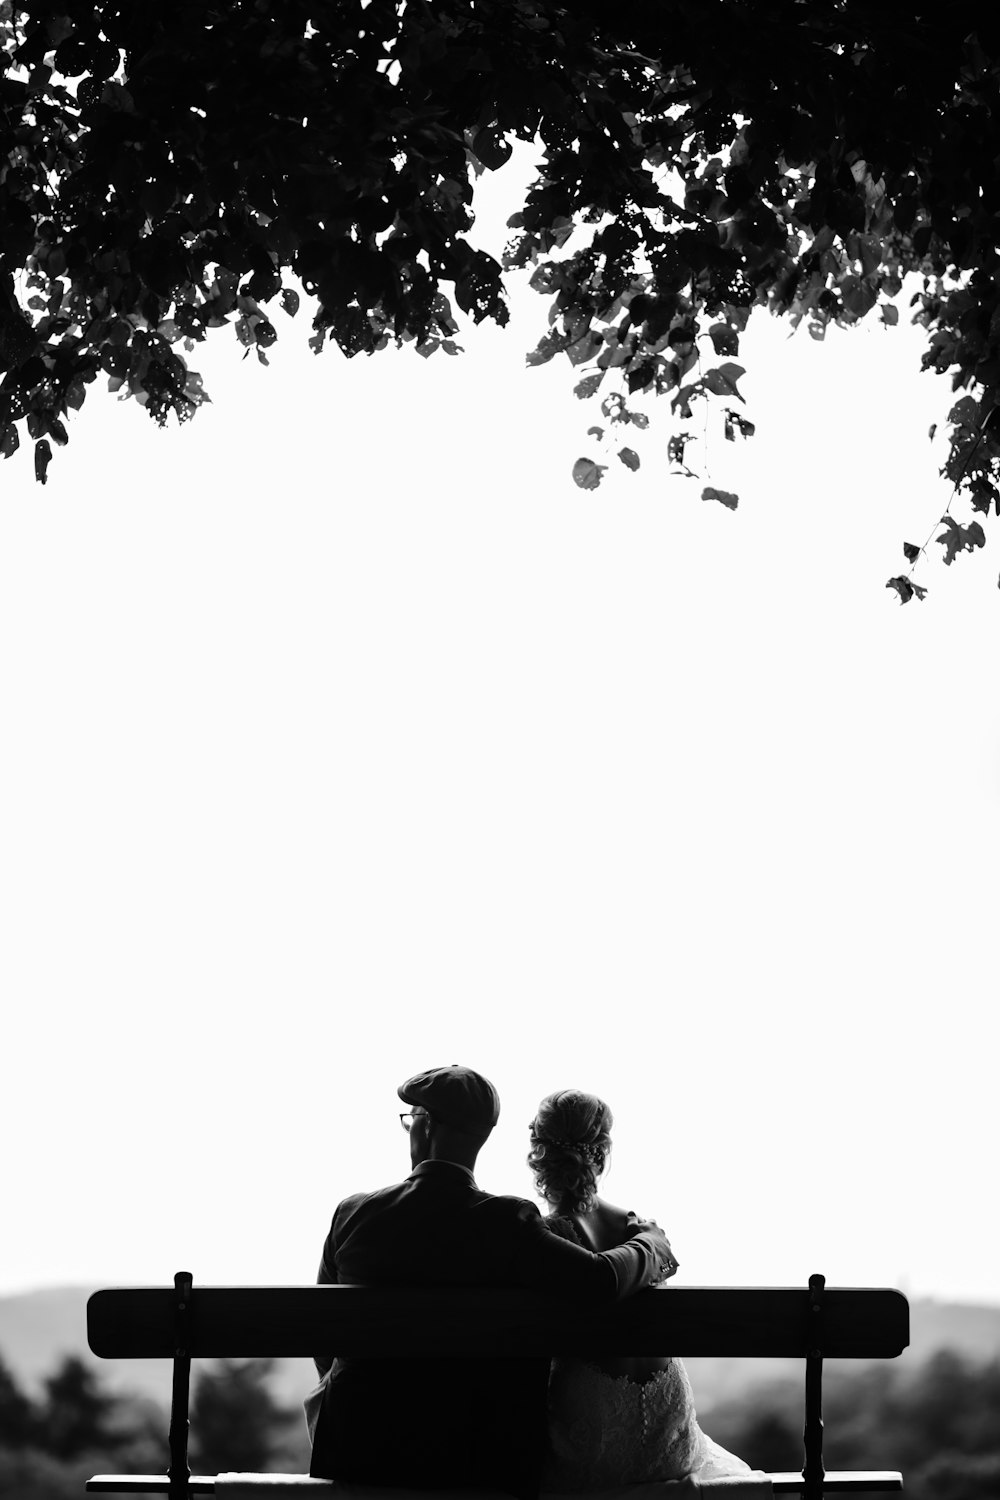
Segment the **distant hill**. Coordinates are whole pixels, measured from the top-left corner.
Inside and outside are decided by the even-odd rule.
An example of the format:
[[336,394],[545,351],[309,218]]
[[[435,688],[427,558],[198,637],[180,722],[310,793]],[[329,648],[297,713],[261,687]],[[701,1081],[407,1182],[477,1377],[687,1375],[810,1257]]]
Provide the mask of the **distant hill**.
[[59,1287],[0,1298],[0,1354],[22,1384],[36,1390],[42,1378],[67,1354],[83,1354],[86,1346],[86,1328],[85,1307],[91,1288]]
[[[36,1394],[43,1379],[66,1354],[76,1354],[89,1361],[110,1385],[152,1396],[166,1407],[170,1400],[170,1365],[161,1361],[103,1361],[91,1355],[87,1349],[85,1307],[91,1288],[61,1287],[0,1298],[0,1354],[21,1384]],[[911,1302],[911,1345],[903,1359],[920,1362],[936,1351],[947,1347],[978,1361],[1000,1359],[1000,1306],[977,1306],[920,1299]],[[801,1374],[801,1362],[789,1360],[747,1360],[718,1357],[686,1360],[701,1413],[705,1415],[719,1402],[729,1401],[747,1388],[775,1378]],[[299,1404],[314,1382],[313,1367],[308,1360],[280,1361],[275,1380],[275,1394],[292,1405]]]
[[[910,1303],[910,1346],[897,1364],[905,1363],[911,1368],[940,1350],[950,1349],[978,1363],[1000,1359],[1000,1306],[948,1303],[930,1299],[913,1299]],[[685,1363],[692,1380],[699,1412],[704,1416],[717,1405],[730,1402],[749,1387],[791,1378],[800,1383],[802,1379],[802,1361],[790,1359],[753,1360],[722,1357],[688,1358]],[[835,1367],[845,1370],[856,1362],[835,1362]]]
[[[38,1394],[43,1380],[66,1354],[75,1354],[91,1364],[109,1386],[150,1396],[165,1407],[169,1406],[171,1387],[171,1367],[168,1361],[154,1360],[106,1361],[91,1354],[86,1343],[86,1303],[94,1287],[62,1287],[0,1297],[0,1355],[19,1381],[32,1395]],[[310,1360],[278,1361],[274,1384],[275,1394],[292,1406],[300,1403],[315,1383],[315,1372]]]

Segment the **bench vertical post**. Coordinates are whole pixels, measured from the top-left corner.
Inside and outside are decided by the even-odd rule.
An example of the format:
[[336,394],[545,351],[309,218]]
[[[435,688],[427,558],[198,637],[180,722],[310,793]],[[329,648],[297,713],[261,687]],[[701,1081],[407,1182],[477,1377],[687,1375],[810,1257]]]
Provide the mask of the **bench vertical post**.
[[191,1272],[177,1272],[174,1279],[173,1338],[174,1348],[171,1409],[168,1441],[169,1447],[169,1500],[189,1500],[190,1470],[188,1460],[190,1357],[190,1337],[192,1278]]
[[803,1491],[804,1500],[822,1500],[825,1473],[823,1455],[822,1384],[823,1350],[823,1296],[826,1280],[820,1273],[809,1277],[809,1290],[805,1396]]

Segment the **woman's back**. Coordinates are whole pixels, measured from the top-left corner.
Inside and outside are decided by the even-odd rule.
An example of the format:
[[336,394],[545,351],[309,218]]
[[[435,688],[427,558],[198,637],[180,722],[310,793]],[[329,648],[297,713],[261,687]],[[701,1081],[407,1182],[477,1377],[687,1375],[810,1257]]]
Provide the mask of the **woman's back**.
[[[583,1213],[553,1214],[546,1220],[550,1228],[590,1250],[601,1253],[627,1241],[636,1215],[618,1207],[595,1195],[590,1208]],[[639,1383],[646,1381],[671,1364],[670,1356],[637,1358],[621,1357],[604,1357],[590,1361],[591,1366],[615,1378],[625,1377]]]
[[[543,1490],[591,1490],[650,1481],[750,1473],[747,1465],[705,1436],[698,1423],[690,1383],[682,1362],[666,1353],[657,1358],[556,1358],[552,1363],[549,1390],[549,1450]],[[612,1116],[604,1101],[576,1090],[564,1090],[543,1100],[532,1126],[529,1160],[539,1193],[552,1209],[546,1223],[552,1231],[597,1253],[627,1241],[637,1216],[599,1197],[596,1186],[607,1164]],[[678,1265],[671,1255],[665,1274],[672,1275]]]
[[630,1221],[636,1217],[595,1195],[589,1210],[582,1213],[561,1214],[557,1216],[573,1226],[577,1240],[587,1248],[598,1252],[602,1252],[622,1243],[628,1238]]

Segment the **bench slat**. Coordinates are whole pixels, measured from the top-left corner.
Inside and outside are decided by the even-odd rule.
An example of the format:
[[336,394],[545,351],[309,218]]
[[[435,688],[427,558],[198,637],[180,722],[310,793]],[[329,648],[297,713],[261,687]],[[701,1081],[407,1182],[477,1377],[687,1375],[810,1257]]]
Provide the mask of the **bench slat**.
[[[802,1288],[651,1288],[617,1304],[600,1306],[520,1290],[500,1289],[428,1289],[347,1286],[313,1287],[195,1287],[191,1295],[191,1357],[303,1357],[326,1350],[353,1357],[387,1357],[419,1352],[420,1357],[524,1357],[554,1354],[803,1357],[816,1345],[815,1327],[809,1321],[809,1293]],[[88,1301],[88,1340],[93,1353],[106,1358],[172,1357],[175,1353],[172,1327],[174,1292],[166,1287],[99,1290]],[[898,1290],[882,1288],[826,1289],[824,1293],[822,1353],[825,1358],[870,1358],[898,1356],[909,1342],[908,1303]],[[406,1346],[400,1347],[400,1328],[406,1326]]]
[[[824,1475],[823,1488],[825,1493],[874,1493],[897,1492],[902,1490],[902,1475],[896,1471],[874,1472],[834,1472]],[[169,1492],[169,1481],[167,1475],[97,1475],[86,1482],[86,1490],[93,1493],[117,1493],[156,1494]],[[770,1475],[774,1492],[779,1494],[801,1492],[805,1483],[801,1473],[790,1471]],[[197,1494],[213,1494],[215,1489],[215,1476],[192,1475],[189,1482],[190,1492]],[[414,1492],[414,1500],[419,1500],[419,1492]]]
[[[824,1493],[867,1492],[897,1492],[903,1489],[902,1474],[898,1471],[851,1471],[826,1473],[823,1480]],[[775,1493],[801,1492],[806,1488],[802,1473],[791,1471],[771,1473],[772,1488]]]

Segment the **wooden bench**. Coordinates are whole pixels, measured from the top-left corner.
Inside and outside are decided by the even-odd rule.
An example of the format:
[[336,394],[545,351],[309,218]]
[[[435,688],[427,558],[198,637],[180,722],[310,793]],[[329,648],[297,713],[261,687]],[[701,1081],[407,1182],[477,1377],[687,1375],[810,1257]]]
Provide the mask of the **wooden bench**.
[[893,1288],[826,1288],[823,1276],[811,1276],[808,1288],[652,1288],[614,1305],[595,1306],[515,1289],[435,1290],[350,1286],[192,1288],[190,1273],[178,1273],[174,1288],[113,1289],[96,1292],[87,1303],[88,1337],[92,1352],[109,1359],[162,1358],[174,1361],[167,1475],[97,1475],[86,1484],[88,1492],[167,1493],[174,1500],[215,1491],[215,1476],[190,1476],[187,1455],[189,1377],[191,1358],[306,1357],[326,1348],[342,1356],[389,1357],[420,1347],[429,1357],[674,1356],[800,1357],[805,1363],[804,1467],[801,1473],[771,1474],[774,1493],[801,1492],[807,1500],[821,1500],[822,1494],[901,1490],[899,1472],[824,1473],[821,1392],[823,1360],[833,1358],[892,1358],[903,1352],[910,1338],[907,1298]]

